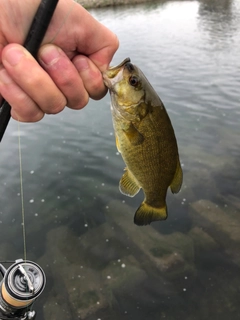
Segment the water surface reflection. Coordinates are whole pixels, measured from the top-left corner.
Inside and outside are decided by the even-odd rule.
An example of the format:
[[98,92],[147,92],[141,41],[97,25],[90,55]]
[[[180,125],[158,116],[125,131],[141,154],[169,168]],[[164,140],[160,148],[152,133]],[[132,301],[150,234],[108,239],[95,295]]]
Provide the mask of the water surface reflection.
[[[169,217],[165,222],[155,223],[145,229],[133,225],[133,215],[142,199],[142,194],[130,199],[118,193],[118,184],[124,165],[116,149],[109,107],[109,96],[98,102],[91,101],[87,108],[78,113],[67,109],[61,115],[46,117],[41,123],[21,125],[24,189],[28,252],[28,257],[41,265],[46,272],[48,281],[46,290],[38,302],[39,318],[55,320],[86,319],[172,320],[239,319],[240,217],[240,179],[239,170],[240,142],[239,138],[240,28],[239,0],[202,1],[160,1],[149,4],[91,10],[92,14],[115,32],[119,37],[121,46],[113,61],[117,64],[128,56],[142,69],[161,97],[170,115],[178,141],[181,160],[184,172],[184,185],[179,195],[168,195]],[[13,259],[22,255],[22,242],[17,126],[12,120],[0,148],[0,205],[0,259]]]

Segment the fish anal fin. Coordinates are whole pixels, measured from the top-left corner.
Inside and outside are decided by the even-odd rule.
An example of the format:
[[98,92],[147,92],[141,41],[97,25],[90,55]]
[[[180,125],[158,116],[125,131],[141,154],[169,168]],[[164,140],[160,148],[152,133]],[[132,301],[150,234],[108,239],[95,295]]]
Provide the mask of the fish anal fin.
[[164,220],[167,219],[168,214],[167,213],[167,209],[166,205],[160,208],[153,207],[146,203],[147,202],[142,202],[142,203],[138,209],[137,210],[134,217],[134,222],[135,224],[140,226],[145,225],[147,225],[154,221]]
[[121,179],[119,183],[119,188],[121,192],[122,193],[128,196],[133,197],[139,192],[140,188],[137,183],[137,182],[133,176],[126,167],[126,170]]
[[175,173],[175,174],[170,186],[172,193],[178,193],[180,190],[182,185],[183,175],[181,165],[179,159],[178,159],[177,163],[177,167]]
[[135,146],[141,144],[144,140],[144,136],[139,132],[135,126],[131,123],[129,127],[128,128],[123,130],[124,132],[131,144]]

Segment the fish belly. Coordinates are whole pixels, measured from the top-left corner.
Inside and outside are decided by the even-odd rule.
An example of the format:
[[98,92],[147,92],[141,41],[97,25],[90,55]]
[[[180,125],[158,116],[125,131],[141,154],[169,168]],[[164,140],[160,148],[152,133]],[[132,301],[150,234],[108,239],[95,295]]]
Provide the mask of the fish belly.
[[175,136],[171,124],[168,123],[163,125],[160,121],[146,117],[141,122],[137,129],[139,133],[143,136],[143,141],[137,145],[132,144],[131,140],[121,127],[116,130],[116,134],[120,151],[127,168],[137,181],[139,187],[143,189],[145,196],[145,202],[152,206],[157,207],[165,206],[165,201],[167,190],[171,183],[175,174],[178,156],[177,146]]

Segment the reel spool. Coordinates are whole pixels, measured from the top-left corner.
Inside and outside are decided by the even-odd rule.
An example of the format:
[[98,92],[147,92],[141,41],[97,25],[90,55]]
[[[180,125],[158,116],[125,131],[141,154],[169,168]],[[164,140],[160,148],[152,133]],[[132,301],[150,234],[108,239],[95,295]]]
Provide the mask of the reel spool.
[[3,275],[3,279],[0,284],[0,320],[10,319],[29,320],[35,318],[35,311],[30,311],[30,308],[33,303],[42,292],[45,286],[46,282],[46,278],[44,273],[40,266],[33,262],[29,261],[23,261],[21,258],[12,265],[6,270],[3,265],[0,264],[0,271]]

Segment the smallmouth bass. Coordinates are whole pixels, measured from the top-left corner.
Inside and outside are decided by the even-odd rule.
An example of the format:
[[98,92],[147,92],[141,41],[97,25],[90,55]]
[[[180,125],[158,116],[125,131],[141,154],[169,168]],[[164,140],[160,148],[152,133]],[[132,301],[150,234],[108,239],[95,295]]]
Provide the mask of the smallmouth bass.
[[131,197],[135,196],[142,187],[145,198],[137,210],[134,217],[134,223],[138,225],[146,225],[158,220],[165,220],[167,216],[166,196],[169,185],[172,193],[178,193],[182,184],[182,171],[178,151],[177,143],[171,121],[161,100],[140,69],[136,66],[132,64],[129,57],[117,66],[110,68],[103,73],[104,84],[109,88],[111,99],[111,109],[117,149],[121,154],[126,166],[125,171],[120,181],[119,186],[120,191],[124,194]]

